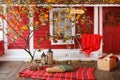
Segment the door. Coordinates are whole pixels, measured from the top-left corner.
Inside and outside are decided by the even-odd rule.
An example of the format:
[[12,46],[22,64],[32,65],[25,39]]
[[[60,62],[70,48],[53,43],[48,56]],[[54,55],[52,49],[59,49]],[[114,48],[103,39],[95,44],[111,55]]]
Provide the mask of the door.
[[4,44],[3,31],[3,22],[1,17],[0,19],[0,55],[1,57],[4,53]]
[[119,53],[120,55],[120,13],[119,15],[120,11],[120,7],[104,7],[103,10],[103,52],[106,53],[111,53],[118,54]]

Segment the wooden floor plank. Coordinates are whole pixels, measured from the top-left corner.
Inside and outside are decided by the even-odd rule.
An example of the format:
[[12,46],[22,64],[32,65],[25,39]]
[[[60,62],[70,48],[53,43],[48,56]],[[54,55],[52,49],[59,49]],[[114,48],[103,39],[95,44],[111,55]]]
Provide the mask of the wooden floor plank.
[[2,69],[1,71],[0,69],[0,74],[8,74],[12,71],[10,70],[6,70]]
[[5,73],[1,74],[0,72],[0,80],[5,80],[6,76],[8,76],[8,74],[3,74]]

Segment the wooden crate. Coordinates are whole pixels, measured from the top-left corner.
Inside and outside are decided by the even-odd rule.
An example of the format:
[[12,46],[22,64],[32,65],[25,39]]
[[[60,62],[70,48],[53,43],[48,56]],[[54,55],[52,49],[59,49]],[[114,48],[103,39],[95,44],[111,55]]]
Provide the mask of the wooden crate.
[[102,58],[104,59],[98,59],[97,62],[97,67],[100,71],[101,70],[109,71],[113,69],[117,66],[117,62],[116,59],[112,58],[106,59]]

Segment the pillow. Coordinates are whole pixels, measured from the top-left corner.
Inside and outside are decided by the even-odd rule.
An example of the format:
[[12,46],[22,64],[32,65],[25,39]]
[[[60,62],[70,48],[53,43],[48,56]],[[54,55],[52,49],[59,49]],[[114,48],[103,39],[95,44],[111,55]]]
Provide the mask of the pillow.
[[57,66],[65,71],[74,71],[75,70],[73,66],[71,65],[59,65]]
[[109,57],[117,60],[115,61],[119,61],[119,58],[115,56],[114,56]]
[[57,66],[53,66],[55,67],[47,68],[46,67],[46,72],[51,73],[59,72],[63,72],[65,71]]

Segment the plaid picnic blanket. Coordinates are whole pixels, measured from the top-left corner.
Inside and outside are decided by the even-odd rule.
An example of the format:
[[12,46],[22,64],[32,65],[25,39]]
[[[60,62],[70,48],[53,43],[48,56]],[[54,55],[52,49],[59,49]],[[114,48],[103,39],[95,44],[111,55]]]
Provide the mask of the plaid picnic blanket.
[[20,77],[24,77],[36,79],[45,80],[96,80],[94,74],[94,72],[95,68],[91,67],[80,67],[75,71],[68,72],[54,73],[48,73],[47,74],[46,69],[36,71],[32,71],[28,69],[26,69],[22,70],[19,74]]

